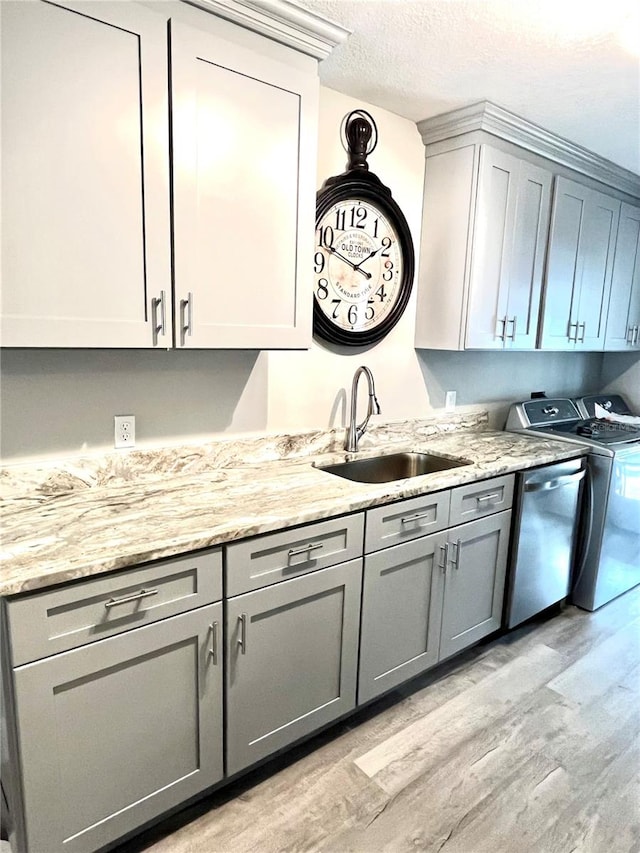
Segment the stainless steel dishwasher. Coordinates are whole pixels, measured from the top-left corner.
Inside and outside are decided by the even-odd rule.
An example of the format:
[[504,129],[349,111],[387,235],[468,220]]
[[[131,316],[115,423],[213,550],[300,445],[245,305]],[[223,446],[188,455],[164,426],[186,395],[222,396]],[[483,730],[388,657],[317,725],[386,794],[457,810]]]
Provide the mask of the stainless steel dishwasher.
[[509,568],[505,615],[505,624],[510,629],[568,596],[576,547],[579,512],[582,493],[581,485],[585,475],[585,461],[581,458],[532,469],[522,473],[518,478],[510,564]]

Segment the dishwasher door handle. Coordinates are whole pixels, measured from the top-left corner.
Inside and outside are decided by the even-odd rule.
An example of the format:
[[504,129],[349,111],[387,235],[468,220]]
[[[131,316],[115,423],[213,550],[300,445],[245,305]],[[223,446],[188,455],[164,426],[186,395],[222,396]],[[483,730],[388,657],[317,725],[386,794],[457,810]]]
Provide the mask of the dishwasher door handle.
[[586,471],[583,469],[575,473],[539,482],[524,482],[524,492],[535,492],[547,490],[552,490],[581,481],[585,476]]

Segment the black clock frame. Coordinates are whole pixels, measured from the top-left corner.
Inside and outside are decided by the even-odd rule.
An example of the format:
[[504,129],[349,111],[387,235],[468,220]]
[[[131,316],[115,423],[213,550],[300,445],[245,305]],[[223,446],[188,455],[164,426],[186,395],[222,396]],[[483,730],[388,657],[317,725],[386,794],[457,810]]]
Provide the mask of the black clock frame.
[[316,202],[316,229],[325,213],[336,203],[351,200],[358,201],[363,200],[374,204],[379,208],[396,230],[403,260],[403,270],[397,301],[387,316],[374,328],[362,331],[350,331],[334,325],[319,306],[314,290],[313,321],[314,334],[332,343],[350,346],[366,346],[376,343],[386,336],[397,323],[404,312],[412,291],[415,266],[414,246],[409,226],[400,208],[392,197],[390,189],[383,184],[375,174],[359,168],[328,179],[317,193]]

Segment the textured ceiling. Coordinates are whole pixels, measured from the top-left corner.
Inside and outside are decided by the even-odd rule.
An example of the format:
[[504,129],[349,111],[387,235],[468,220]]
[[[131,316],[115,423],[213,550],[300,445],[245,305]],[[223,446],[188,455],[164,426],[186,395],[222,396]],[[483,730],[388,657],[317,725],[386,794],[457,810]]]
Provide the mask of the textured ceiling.
[[319,67],[322,84],[415,121],[487,99],[640,175],[640,4],[635,0],[298,0],[299,4],[354,31]]

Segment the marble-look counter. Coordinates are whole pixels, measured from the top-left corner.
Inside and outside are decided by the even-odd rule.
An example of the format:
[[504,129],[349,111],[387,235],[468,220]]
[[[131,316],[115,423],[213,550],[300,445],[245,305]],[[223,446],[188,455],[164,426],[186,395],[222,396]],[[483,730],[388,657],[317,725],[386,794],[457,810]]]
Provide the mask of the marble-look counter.
[[[401,499],[581,455],[583,448],[547,438],[486,430],[487,414],[477,413],[370,427],[357,454],[346,454],[341,448],[344,430],[238,439],[162,450],[129,451],[45,463],[10,466],[0,471],[0,505],[2,512],[2,548],[0,552],[0,595],[7,596],[220,544],[229,541],[350,512]],[[463,467],[384,484],[364,484],[346,480],[320,470],[316,466],[398,450],[430,452],[470,462]]]

